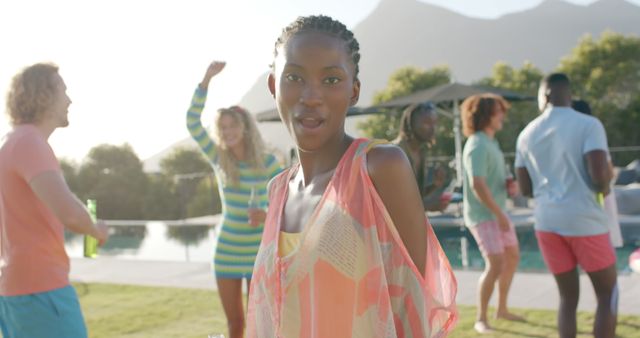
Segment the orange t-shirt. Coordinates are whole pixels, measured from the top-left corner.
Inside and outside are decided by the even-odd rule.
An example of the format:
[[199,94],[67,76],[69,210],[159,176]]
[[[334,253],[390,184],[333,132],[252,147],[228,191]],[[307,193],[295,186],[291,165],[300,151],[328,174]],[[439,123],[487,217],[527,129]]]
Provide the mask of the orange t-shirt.
[[17,125],[0,140],[0,295],[5,296],[21,295],[44,292],[63,287],[68,285],[69,261],[64,245],[64,226],[53,213],[35,194],[28,183],[37,175],[50,171],[62,171],[52,149],[45,138],[34,125]]

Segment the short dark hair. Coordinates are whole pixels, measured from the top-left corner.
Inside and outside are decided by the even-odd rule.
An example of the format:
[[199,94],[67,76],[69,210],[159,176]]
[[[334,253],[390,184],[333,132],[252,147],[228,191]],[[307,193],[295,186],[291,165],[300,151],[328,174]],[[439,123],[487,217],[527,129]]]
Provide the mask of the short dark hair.
[[341,22],[325,15],[319,15],[315,16],[300,16],[293,22],[283,29],[282,33],[275,43],[274,52],[274,57],[277,57],[279,48],[287,42],[291,37],[303,32],[321,32],[340,39],[344,41],[347,51],[350,56],[355,68],[354,74],[354,78],[357,79],[359,71],[359,63],[360,57],[359,48],[359,44],[353,33]]
[[541,82],[541,85],[545,85],[549,87],[563,86],[564,87],[570,87],[570,82],[569,78],[566,74],[557,72],[559,73],[552,73],[544,77]]

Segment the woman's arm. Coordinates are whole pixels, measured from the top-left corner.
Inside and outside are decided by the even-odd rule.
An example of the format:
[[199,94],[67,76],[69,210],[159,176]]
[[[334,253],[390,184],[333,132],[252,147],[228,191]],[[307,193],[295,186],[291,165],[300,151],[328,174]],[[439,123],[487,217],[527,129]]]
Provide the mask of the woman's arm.
[[370,177],[388,212],[412,260],[420,272],[424,274],[426,261],[427,239],[426,218],[420,194],[413,175],[413,171],[404,152],[396,146],[390,145],[380,145],[373,148],[367,155],[367,166]]
[[208,87],[211,80],[214,76],[221,72],[225,65],[224,62],[213,61],[209,66],[206,71],[202,81],[201,81],[192,98],[191,104],[187,112],[187,128],[191,136],[198,144],[200,148],[211,161],[213,161],[217,154],[217,148],[214,142],[203,126],[201,120],[201,115],[206,102]]

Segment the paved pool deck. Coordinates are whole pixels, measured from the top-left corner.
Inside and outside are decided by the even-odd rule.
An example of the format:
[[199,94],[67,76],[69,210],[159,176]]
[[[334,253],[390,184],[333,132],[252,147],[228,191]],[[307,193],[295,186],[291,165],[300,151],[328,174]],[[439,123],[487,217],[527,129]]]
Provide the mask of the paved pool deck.
[[[71,258],[71,278],[72,282],[127,284],[147,286],[204,289],[215,290],[216,286],[214,277],[209,263],[129,260],[102,257],[95,259]],[[559,299],[557,289],[551,274],[522,272],[515,275],[509,298],[510,308],[527,308],[557,310]],[[640,274],[627,274],[619,276],[620,297],[619,310],[620,314],[640,315]],[[455,270],[458,283],[457,303],[464,305],[474,305],[477,281],[481,272],[475,271]],[[580,286],[581,294],[578,309],[582,311],[594,311],[596,306],[595,296],[587,275],[581,273],[580,280]],[[495,294],[491,304],[496,305]]]

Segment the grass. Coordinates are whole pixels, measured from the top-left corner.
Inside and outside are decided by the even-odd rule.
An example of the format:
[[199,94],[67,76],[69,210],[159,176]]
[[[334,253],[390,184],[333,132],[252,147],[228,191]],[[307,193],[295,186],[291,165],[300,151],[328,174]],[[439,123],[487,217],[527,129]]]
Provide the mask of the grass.
[[[188,338],[205,338],[210,334],[227,332],[224,315],[217,293],[206,290],[200,290],[103,284],[75,284],[87,323],[90,338],[140,338],[144,337],[155,338],[173,337]],[[502,321],[491,322],[497,332],[482,337],[557,337],[555,311],[523,309],[513,311],[527,318],[527,322],[521,323]],[[475,308],[470,306],[460,306],[460,319],[450,338],[478,337],[472,327],[475,316]],[[619,316],[617,337],[638,337],[640,329],[640,316]],[[593,320],[593,313],[579,313],[578,322],[579,337],[591,337],[590,333]]]

